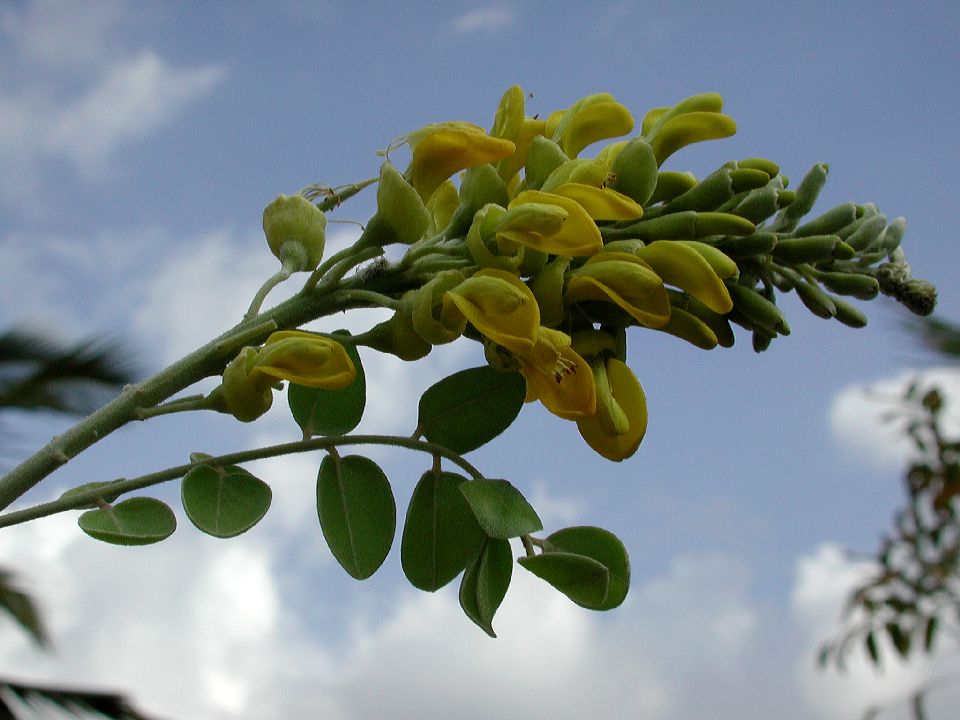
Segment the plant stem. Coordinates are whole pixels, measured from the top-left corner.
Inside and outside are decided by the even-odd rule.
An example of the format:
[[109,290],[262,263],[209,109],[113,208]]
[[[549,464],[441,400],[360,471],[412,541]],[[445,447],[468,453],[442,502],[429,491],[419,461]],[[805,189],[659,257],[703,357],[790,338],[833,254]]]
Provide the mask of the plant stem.
[[255,344],[261,342],[275,329],[293,329],[320,317],[369,304],[348,297],[340,292],[361,289],[399,294],[415,282],[403,273],[387,270],[370,278],[354,278],[341,282],[325,282],[312,291],[304,290],[288,300],[253,318],[241,321],[238,325],[143,382],[129,386],[116,398],[62,434],[55,437],[33,455],[0,479],[0,510],[5,509],[18,498],[78,454],[122,426],[136,419],[142,410],[156,406],[204,378],[219,374],[234,356],[238,336],[244,343]]
[[460,455],[440,445],[407,437],[386,435],[357,435],[316,438],[281,444],[217,456],[203,456],[192,462],[130,479],[120,479],[108,485],[103,485],[86,492],[73,494],[68,497],[0,515],[0,527],[11,526],[87,505],[106,495],[114,496],[138,490],[182,477],[195,467],[204,466],[225,466],[283,455],[352,445],[369,444],[396,446],[444,457],[465,471],[474,479],[483,478],[482,473]]

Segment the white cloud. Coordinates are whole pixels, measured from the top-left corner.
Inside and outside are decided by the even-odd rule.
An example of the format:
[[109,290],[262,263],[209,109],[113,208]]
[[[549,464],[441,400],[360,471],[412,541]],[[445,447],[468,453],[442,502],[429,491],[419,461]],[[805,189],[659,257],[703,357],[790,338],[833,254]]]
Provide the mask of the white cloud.
[[123,15],[121,3],[112,0],[85,0],[81,2],[65,2],[61,0],[34,0],[19,7],[8,6],[0,11],[0,31],[24,56],[37,63],[68,68],[75,72],[78,66],[102,63],[111,35]]
[[0,12],[0,88],[0,94],[0,154],[4,159],[4,172],[0,177],[0,201],[28,215],[44,207],[41,192],[55,193],[63,179],[48,175],[62,159],[70,163],[84,180],[97,179],[122,147],[136,143],[179,118],[187,108],[206,95],[226,76],[225,67],[214,64],[178,68],[147,47],[132,51],[121,46],[119,27],[127,14],[125,6],[117,2],[64,3],[53,0],[42,0]]
[[452,21],[451,26],[456,32],[465,34],[482,32],[495,33],[511,27],[515,21],[515,14],[513,10],[503,6],[493,5],[472,10],[459,16]]
[[152,51],[142,50],[138,56],[117,64],[109,70],[97,85],[78,98],[62,107],[46,132],[45,153],[55,157],[67,157],[82,173],[96,174],[121,146],[140,140],[178,117],[186,107],[209,92],[226,75],[223,67],[210,65],[189,69],[173,68]]
[[[841,391],[833,400],[829,413],[829,423],[835,438],[843,449],[864,463],[877,468],[898,468],[915,453],[913,443],[903,434],[903,422],[884,422],[883,415],[901,406],[899,400],[911,382],[918,380],[922,388],[940,387],[947,399],[960,397],[960,372],[955,368],[934,368],[924,370],[906,371],[894,377],[883,379],[865,386],[852,386]],[[952,406],[945,411],[948,421],[945,426],[948,432],[955,433],[960,432],[960,416],[954,399]]]

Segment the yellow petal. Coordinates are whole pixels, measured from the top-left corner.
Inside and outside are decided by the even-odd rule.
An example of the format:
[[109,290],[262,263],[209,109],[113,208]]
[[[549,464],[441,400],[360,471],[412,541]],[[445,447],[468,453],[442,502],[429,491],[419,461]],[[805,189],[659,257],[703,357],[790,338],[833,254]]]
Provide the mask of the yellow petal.
[[425,201],[429,199],[438,186],[457,172],[466,168],[494,162],[513,154],[516,148],[512,141],[489,136],[479,127],[465,123],[457,125],[447,124],[433,127],[431,132],[419,131],[408,136],[413,156],[407,174],[410,182]]
[[570,347],[570,337],[561,332],[541,327],[538,331],[535,346],[526,356],[518,356],[521,371],[527,382],[527,399],[537,399],[552,413],[566,419],[575,419],[592,415],[596,407],[596,391],[590,367],[583,358]]
[[643,208],[633,200],[625,195],[609,188],[600,188],[576,182],[569,182],[553,189],[552,193],[572,199],[582,206],[594,220],[633,220],[641,218],[643,214]]
[[598,102],[580,108],[564,130],[560,144],[569,157],[576,157],[583,148],[599,140],[625,135],[631,132],[634,126],[634,119],[626,107],[616,102]]
[[626,364],[614,358],[606,359],[605,366],[607,385],[612,396],[611,398],[627,421],[628,426],[625,432],[611,434],[604,429],[603,424],[597,414],[577,420],[578,430],[589,446],[605,458],[619,462],[633,455],[639,446],[645,434],[648,420],[646,401],[642,386]]
[[539,308],[531,291],[518,277],[506,271],[494,269],[483,269],[445,293],[443,301],[445,311],[449,312],[449,305],[453,304],[472,325],[487,338],[516,354],[528,353],[533,347],[540,319]]
[[567,304],[591,300],[613,302],[627,312],[642,325],[657,328],[669,321],[670,307],[668,295],[659,276],[640,260],[624,253],[611,252],[594,256],[581,267],[570,273],[564,300]]
[[344,388],[356,379],[356,371],[352,361],[342,345],[329,338],[301,331],[280,331],[272,334],[258,353],[250,371],[251,375],[263,375],[280,380],[286,380],[310,387],[332,389]]
[[526,203],[535,203],[558,206],[567,212],[567,217],[558,233],[529,242],[529,246],[549,254],[563,255],[568,257],[593,255],[601,250],[603,243],[598,227],[579,203],[563,196],[534,190],[520,192],[509,204],[510,209]]

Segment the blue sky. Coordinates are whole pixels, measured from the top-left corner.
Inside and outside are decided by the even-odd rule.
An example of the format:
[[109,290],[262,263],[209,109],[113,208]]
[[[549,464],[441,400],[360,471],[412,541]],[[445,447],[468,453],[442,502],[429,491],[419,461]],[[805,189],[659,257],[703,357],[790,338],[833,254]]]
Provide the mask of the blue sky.
[[[813,317],[789,296],[782,301],[794,332],[757,356],[743,334],[733,349],[703,353],[661,333],[633,334],[629,359],[648,396],[651,429],[634,459],[615,466],[590,453],[571,425],[529,405],[509,433],[470,458],[491,477],[508,477],[531,497],[549,528],[596,523],[617,532],[631,552],[635,581],[627,604],[606,616],[589,615],[518,570],[491,641],[459,614],[454,588],[424,596],[405,585],[395,551],[375,578],[358,584],[341,573],[321,543],[312,502],[317,456],[259,463],[254,470],[274,485],[276,503],[262,524],[234,542],[203,537],[184,520],[173,538],[155,547],[121,551],[84,538],[70,515],[0,532],[0,562],[20,569],[47,606],[59,652],[41,657],[12,632],[0,633],[0,670],[34,678],[66,679],[129,689],[148,710],[179,718],[384,717],[558,717],[605,711],[610,717],[847,718],[874,702],[893,702],[884,717],[904,717],[902,698],[915,683],[957,667],[949,656],[876,675],[860,666],[844,678],[812,670],[814,645],[829,636],[845,592],[864,569],[844,557],[842,548],[872,551],[899,503],[903,450],[879,427],[863,387],[895,388],[919,368],[956,388],[956,377],[931,370],[898,326],[906,314],[885,299],[869,303],[870,326],[858,331]],[[122,338],[149,369],[157,369],[238,320],[256,287],[276,268],[258,229],[263,205],[316,180],[338,186],[376,174],[381,150],[396,136],[437,120],[464,119],[489,127],[498,98],[513,83],[532,93],[527,112],[546,114],[592,92],[609,91],[637,115],[698,92],[720,91],[739,128],[735,138],[688,148],[669,159],[670,168],[705,174],[727,159],[769,156],[796,182],[814,162],[829,161],[832,175],[817,207],[867,200],[910,222],[905,245],[916,274],[938,285],[943,316],[960,317],[954,207],[960,172],[957,128],[960,12],[954,3],[545,3],[271,3],[131,3],[119,2],[4,2],[0,7],[0,324],[33,323],[69,338],[96,332]],[[223,417],[169,418],[122,431],[75,461],[32,495],[45,500],[73,484],[180,464],[190,451],[226,451],[294,438],[298,431],[279,408],[249,427]],[[366,356],[372,402],[361,431],[410,433],[419,392],[444,374],[482,361],[467,342],[446,346],[414,366]],[[421,459],[372,449],[393,480],[401,508],[423,468]],[[346,204],[334,216],[363,222],[375,208],[372,191]],[[62,425],[24,418],[20,436],[42,441]],[[330,225],[332,248],[356,237],[352,225]],[[957,700],[956,690],[940,690],[931,710]],[[370,317],[342,321],[358,330]]]

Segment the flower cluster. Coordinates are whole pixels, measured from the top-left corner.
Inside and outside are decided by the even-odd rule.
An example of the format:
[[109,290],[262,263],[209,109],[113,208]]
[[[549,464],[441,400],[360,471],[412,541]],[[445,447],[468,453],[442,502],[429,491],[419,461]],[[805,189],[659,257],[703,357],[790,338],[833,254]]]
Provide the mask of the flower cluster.
[[[516,85],[502,97],[490,132],[464,122],[435,123],[399,139],[409,145],[413,158],[402,175],[389,161],[383,164],[377,214],[383,224],[395,229],[385,240],[395,240],[406,227],[406,241],[418,249],[442,246],[466,259],[459,268],[435,274],[408,297],[390,324],[392,342],[380,342],[380,347],[404,357],[399,328],[415,332],[420,354],[475,330],[485,344],[489,361],[496,367],[521,372],[527,383],[527,400],[538,400],[552,413],[575,422],[588,445],[606,458],[620,461],[638,448],[648,423],[643,389],[625,362],[624,330],[632,325],[663,329],[671,323],[671,300],[664,281],[670,281],[720,315],[732,307],[722,279],[737,273],[735,262],[716,263],[712,249],[700,243],[605,242],[600,228],[632,223],[644,217],[644,206],[657,188],[659,165],[670,153],[688,143],[733,134],[733,120],[720,113],[720,97],[707,94],[685,108],[655,109],[645,118],[641,136],[606,146],[592,159],[578,157],[582,151],[596,142],[629,134],[636,124],[630,112],[607,93],[591,95],[543,119],[525,115],[525,93]],[[450,178],[463,170],[458,187]]]

